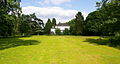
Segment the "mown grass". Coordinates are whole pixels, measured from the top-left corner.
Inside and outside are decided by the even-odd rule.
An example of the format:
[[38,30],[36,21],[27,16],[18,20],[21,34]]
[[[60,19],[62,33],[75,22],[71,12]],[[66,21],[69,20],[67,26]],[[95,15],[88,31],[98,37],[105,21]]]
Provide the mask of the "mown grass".
[[[33,36],[29,37],[25,37],[13,38],[8,38],[0,39],[0,64],[120,64],[120,50],[104,45],[98,44],[94,44],[98,42],[95,40],[99,39],[99,37],[91,36],[93,37],[81,36]],[[107,42],[106,40],[105,42]]]

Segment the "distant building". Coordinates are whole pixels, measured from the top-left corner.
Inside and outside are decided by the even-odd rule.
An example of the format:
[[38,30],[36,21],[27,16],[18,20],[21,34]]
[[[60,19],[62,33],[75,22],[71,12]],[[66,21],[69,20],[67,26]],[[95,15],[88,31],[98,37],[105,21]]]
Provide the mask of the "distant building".
[[54,27],[54,25],[51,29],[51,33],[54,34],[55,34],[55,30],[58,29],[60,29],[62,33],[65,29],[65,28],[70,29],[70,28],[69,24],[65,23],[60,23],[58,24]]

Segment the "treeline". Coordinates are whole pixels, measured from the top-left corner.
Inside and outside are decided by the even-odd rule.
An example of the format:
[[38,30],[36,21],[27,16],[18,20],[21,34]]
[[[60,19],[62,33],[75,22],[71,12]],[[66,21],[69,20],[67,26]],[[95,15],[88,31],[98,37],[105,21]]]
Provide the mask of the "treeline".
[[54,17],[51,22],[50,18],[49,20],[48,18],[46,25],[45,23],[44,32],[44,34],[47,35],[51,35],[51,28],[55,28],[56,24],[56,19]]
[[[52,26],[54,29],[56,24],[56,19],[54,18],[53,17],[52,22],[49,18],[46,24],[44,24],[42,20],[36,17],[35,13],[27,15],[23,14],[21,10],[20,4],[21,0],[0,0],[0,37],[1,37],[18,36],[16,35],[20,36],[24,36],[35,35],[49,35],[51,34],[51,30]],[[68,31],[66,28],[65,33],[66,35],[66,29],[68,33]],[[58,31],[55,32],[58,34]]]
[[102,2],[98,2],[96,3],[98,8],[96,11],[92,12],[87,16],[86,20],[83,21],[82,14],[81,16],[80,11],[76,16],[76,18],[71,20],[70,22],[69,20],[70,27],[71,25],[70,31],[71,35],[80,35],[95,36],[112,36],[110,39],[110,46],[120,46],[120,0],[103,0]]
[[[55,27],[57,23],[55,22],[57,22],[55,18],[51,19],[53,20],[49,19],[48,18],[46,25],[45,23],[44,31],[44,35],[70,35],[70,30],[68,28],[64,28],[66,29],[62,31],[60,29]],[[55,30],[55,33],[50,30],[53,29]]]
[[[87,16],[86,20],[84,20],[84,18],[81,12],[78,12],[75,17],[75,18],[68,22],[69,26],[70,24],[70,29],[65,29],[62,34],[60,30],[61,29],[56,29],[55,31],[57,35],[78,35],[95,36],[113,36],[110,39],[110,45],[112,46],[116,46],[120,45],[120,1],[118,0],[104,0],[101,2],[97,2],[96,5],[98,8],[97,10],[92,12]],[[31,14],[27,15],[22,14],[22,12],[20,6],[20,0],[0,0],[0,37],[4,37],[20,35],[24,36],[31,35],[42,35],[40,34],[50,35],[51,33],[51,28],[55,28],[56,23],[56,19],[54,17],[51,22],[50,18],[45,25],[41,19],[37,18],[35,14]]]
[[35,14],[26,15],[22,14],[22,12],[20,6],[20,0],[0,0],[0,37],[4,37],[13,36],[20,35],[24,36],[34,34],[42,34],[43,32],[44,23],[43,22],[41,19],[37,18]]

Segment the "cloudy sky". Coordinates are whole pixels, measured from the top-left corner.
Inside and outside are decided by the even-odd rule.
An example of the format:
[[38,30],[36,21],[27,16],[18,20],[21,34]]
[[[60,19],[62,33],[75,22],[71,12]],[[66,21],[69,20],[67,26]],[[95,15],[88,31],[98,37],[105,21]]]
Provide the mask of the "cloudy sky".
[[21,4],[22,10],[24,14],[30,14],[35,13],[38,18],[41,18],[45,23],[49,17],[50,19],[55,18],[57,19],[57,22],[66,22],[74,18],[75,18],[75,16],[78,11],[82,12],[83,16],[86,18],[87,15],[91,12],[95,10],[96,10],[95,4],[97,1],[101,1],[99,0],[22,0]]

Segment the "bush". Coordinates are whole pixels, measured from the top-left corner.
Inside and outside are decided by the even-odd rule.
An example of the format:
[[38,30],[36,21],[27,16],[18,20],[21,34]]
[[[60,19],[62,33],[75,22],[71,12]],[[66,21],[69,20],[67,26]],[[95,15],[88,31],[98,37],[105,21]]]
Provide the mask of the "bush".
[[56,35],[61,35],[61,30],[60,29],[56,29],[55,31]]
[[63,30],[63,35],[69,35],[70,34],[69,29],[65,28],[64,32]]
[[116,33],[116,35],[108,40],[110,41],[110,46],[116,47],[120,46],[120,33]]

